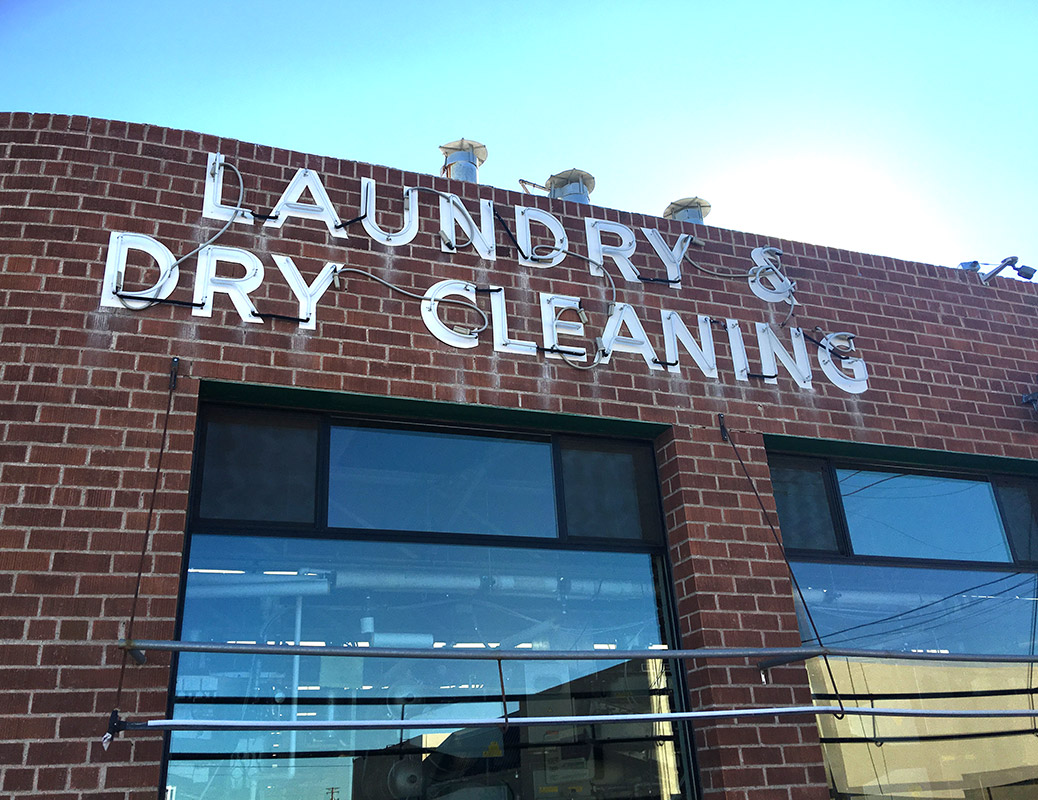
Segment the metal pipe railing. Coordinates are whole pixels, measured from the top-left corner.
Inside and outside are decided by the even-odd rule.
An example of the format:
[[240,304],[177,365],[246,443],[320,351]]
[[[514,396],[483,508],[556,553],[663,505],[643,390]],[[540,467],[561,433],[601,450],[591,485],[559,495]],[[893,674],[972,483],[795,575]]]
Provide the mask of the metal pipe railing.
[[486,648],[395,648],[252,644],[161,640],[119,640],[119,647],[130,652],[156,651],[277,655],[310,655],[342,657],[511,661],[662,660],[767,659],[757,665],[762,668],[822,657],[894,660],[944,661],[980,663],[1038,663],[1038,655],[1014,655],[888,651],[824,647],[767,647],[624,650],[553,650]]
[[[137,661],[143,664],[145,650],[263,655],[466,660],[513,661],[556,661],[599,660],[603,661],[660,660],[765,659],[756,664],[763,674],[768,667],[820,657],[837,657],[890,660],[947,661],[982,663],[1038,663],[1038,655],[959,654],[924,652],[881,651],[820,647],[704,648],[685,650],[670,649],[565,651],[553,650],[472,648],[393,648],[252,644],[132,639],[118,642]],[[859,707],[842,703],[838,706],[782,706],[716,709],[682,712],[541,717],[513,717],[507,713],[499,718],[415,720],[275,720],[265,721],[162,719],[135,721],[121,720],[117,709],[112,712],[108,731],[103,740],[105,747],[119,731],[341,730],[405,730],[633,723],[680,722],[709,719],[832,715],[840,719],[844,715],[882,717],[975,718],[1038,718],[1037,709],[940,709]],[[502,673],[502,699],[505,693]]]
[[375,720],[268,721],[164,719],[122,722],[122,730],[185,731],[348,730],[436,730],[466,728],[532,727],[545,726],[671,722],[748,717],[771,717],[821,714],[884,717],[978,718],[1038,718],[1038,709],[1009,710],[995,709],[927,709],[820,706],[779,706],[781,707],[715,709],[685,712],[668,712],[641,714],[577,715],[546,717],[472,718],[403,720],[399,719]]

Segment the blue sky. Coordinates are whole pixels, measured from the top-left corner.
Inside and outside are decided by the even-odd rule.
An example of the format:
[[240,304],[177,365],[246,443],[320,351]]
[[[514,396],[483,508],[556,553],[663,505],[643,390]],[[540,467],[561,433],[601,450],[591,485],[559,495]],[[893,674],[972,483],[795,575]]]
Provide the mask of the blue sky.
[[627,2],[566,0],[513,2],[234,2],[119,2],[115,0],[0,0],[0,109],[73,113],[159,124],[422,172],[437,172],[442,161],[437,145],[462,137],[483,141],[490,152],[480,182],[517,189],[519,177],[542,183],[552,173],[577,166],[596,175],[595,204],[658,215],[675,198],[698,194],[714,204],[710,224],[950,266],[969,259],[994,263],[1011,254],[1038,268],[1038,0],[819,2]]

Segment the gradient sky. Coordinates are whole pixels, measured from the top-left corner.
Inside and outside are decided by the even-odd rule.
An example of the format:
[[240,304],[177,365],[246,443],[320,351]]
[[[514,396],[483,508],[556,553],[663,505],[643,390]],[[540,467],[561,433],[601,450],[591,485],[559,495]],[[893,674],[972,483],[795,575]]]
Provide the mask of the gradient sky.
[[81,114],[184,128],[309,152],[435,174],[442,162],[437,145],[462,137],[483,141],[490,152],[480,182],[518,190],[519,177],[542,183],[551,173],[577,166],[596,175],[593,204],[659,215],[671,200],[697,194],[714,204],[709,224],[949,266],[968,260],[996,263],[1010,254],[1038,268],[1038,0],[954,0],[631,2],[564,0],[408,2],[236,1],[0,0],[0,109]]

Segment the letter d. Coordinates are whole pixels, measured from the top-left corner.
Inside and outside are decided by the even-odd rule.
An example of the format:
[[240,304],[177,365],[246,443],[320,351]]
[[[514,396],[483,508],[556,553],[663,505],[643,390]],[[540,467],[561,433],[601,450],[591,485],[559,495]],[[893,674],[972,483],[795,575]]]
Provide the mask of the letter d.
[[[146,235],[113,231],[110,236],[109,247],[102,287],[100,306],[136,310],[143,310],[151,305],[150,301],[167,299],[176,288],[179,278],[179,266],[172,252],[158,241]],[[130,249],[145,252],[153,258],[160,270],[159,279],[150,288],[134,291],[127,291],[123,288],[124,274]]]

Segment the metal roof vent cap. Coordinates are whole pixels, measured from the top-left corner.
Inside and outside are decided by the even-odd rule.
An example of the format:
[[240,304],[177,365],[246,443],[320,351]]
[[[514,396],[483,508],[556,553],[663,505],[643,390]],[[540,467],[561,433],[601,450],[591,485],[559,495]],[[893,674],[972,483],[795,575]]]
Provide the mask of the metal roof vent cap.
[[711,211],[711,203],[699,197],[686,197],[669,204],[663,214],[664,219],[705,224],[705,219]]
[[589,193],[595,189],[595,178],[589,173],[575,168],[550,176],[546,182],[546,187],[549,191],[549,197],[553,199],[559,199],[586,204],[590,204]]
[[463,138],[440,146],[439,149],[446,159],[440,174],[452,179],[473,183],[478,183],[478,167],[484,163],[487,157],[487,148],[481,143]]

